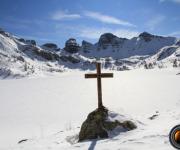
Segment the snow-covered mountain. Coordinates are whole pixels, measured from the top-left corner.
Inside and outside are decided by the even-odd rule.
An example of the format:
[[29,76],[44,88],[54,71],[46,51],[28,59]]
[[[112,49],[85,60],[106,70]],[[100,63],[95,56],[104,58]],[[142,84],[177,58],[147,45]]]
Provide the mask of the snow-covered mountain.
[[173,37],[165,37],[152,35],[146,32],[141,33],[138,37],[131,38],[133,39],[120,38],[110,33],[106,33],[102,35],[97,43],[92,44],[84,40],[81,45],[77,44],[75,39],[71,38],[65,43],[65,47],[61,50],[55,43],[46,43],[39,47],[34,40],[28,40],[17,37],[7,32],[0,30],[0,77],[5,78],[10,76],[17,77],[21,77],[31,75],[43,75],[47,73],[56,72],[61,72],[65,70],[76,69],[85,70],[90,69],[94,69],[94,62],[101,61],[104,68],[112,69],[117,70],[126,70],[138,67],[144,65],[144,61],[155,61],[159,62],[168,58],[174,53],[174,57],[172,57],[171,62],[176,59],[179,61],[179,49],[180,45],[178,39]]
[[[143,56],[155,54],[160,48],[174,44],[176,40],[176,38],[172,37],[165,37],[152,35],[146,32],[142,32],[138,37],[131,38],[133,39],[120,38],[110,33],[102,34],[97,44],[91,46],[88,44],[90,48],[88,49],[90,50],[84,49],[86,50],[83,49],[87,56],[100,57],[113,57],[114,59],[127,58],[138,55],[139,56]],[[84,43],[82,43],[82,48],[86,47]]]

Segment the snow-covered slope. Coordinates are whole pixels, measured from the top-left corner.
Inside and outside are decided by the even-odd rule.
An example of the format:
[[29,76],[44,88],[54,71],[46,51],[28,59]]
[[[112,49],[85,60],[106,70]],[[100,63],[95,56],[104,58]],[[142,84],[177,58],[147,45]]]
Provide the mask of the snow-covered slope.
[[[167,68],[162,70],[158,69],[149,70],[141,69],[137,69],[129,71],[120,72],[114,71],[114,78],[107,79],[103,79],[103,99],[104,105],[108,107],[111,111],[114,111],[124,117],[132,119],[137,123],[138,128],[135,130],[119,134],[109,139],[77,143],[77,135],[80,129],[79,128],[89,113],[97,107],[96,80],[88,80],[84,79],[84,72],[66,72],[54,77],[50,77],[30,79],[25,78],[16,80],[1,80],[0,83],[0,142],[0,149],[5,150],[75,150],[88,150],[86,149],[95,150],[116,150],[120,149],[125,150],[173,150],[168,140],[168,134],[172,127],[180,123],[180,91],[180,80],[179,75],[175,75],[180,71],[176,68]],[[19,140],[28,139],[27,141],[17,144]]]
[[[107,68],[113,70],[127,70],[139,67],[143,65],[144,60],[152,60],[149,58],[159,55],[164,52],[167,47],[171,47],[177,49],[179,46],[178,41],[175,46],[177,39],[173,37],[165,37],[152,35],[146,32],[142,33],[137,37],[130,39],[120,38],[110,33],[103,34],[95,45],[88,42],[83,41],[81,46],[77,43],[75,39],[71,38],[65,43],[65,48],[61,49],[54,43],[47,43],[40,46],[36,46],[36,41],[32,40],[26,40],[12,35],[7,32],[0,30],[0,77],[3,78],[11,77],[16,78],[27,76],[42,76],[46,74],[58,73],[67,70],[75,69],[82,70],[91,70],[96,68],[94,64],[97,60],[101,62],[103,68]],[[169,57],[172,54],[168,52],[166,54],[162,54],[160,59],[163,60]],[[158,61],[158,60],[153,58],[153,60]]]
[[150,62],[154,64],[154,66],[157,66],[161,68],[162,67],[167,67],[172,66],[173,63],[173,67],[180,67],[180,40],[175,44],[170,46],[166,46],[162,48],[155,54],[145,60],[146,62]]
[[59,55],[55,53],[51,52],[47,52],[34,44],[34,42],[26,41],[18,38],[6,32],[2,31],[0,33],[0,76],[3,78],[10,76],[14,77],[27,76],[31,74],[36,74],[40,75],[41,73],[57,71],[58,72],[60,72],[64,69],[59,65],[55,62],[55,61],[59,59]]

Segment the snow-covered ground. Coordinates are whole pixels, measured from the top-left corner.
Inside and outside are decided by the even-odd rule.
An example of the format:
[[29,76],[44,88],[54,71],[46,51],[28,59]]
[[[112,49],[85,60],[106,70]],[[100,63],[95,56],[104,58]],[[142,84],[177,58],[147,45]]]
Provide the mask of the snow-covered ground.
[[[79,130],[82,123],[86,118],[89,112],[93,111],[97,106],[96,79],[84,79],[85,72],[66,72],[54,77],[28,78],[9,80],[0,80],[0,150],[50,150],[48,149],[57,150],[70,150],[74,149],[105,150],[111,149],[116,150],[169,150],[173,149],[169,143],[168,136],[170,129],[174,126],[180,123],[180,75],[175,75],[180,71],[177,69],[167,68],[165,69],[153,69],[151,70],[137,69],[129,71],[118,72],[114,72],[114,78],[103,79],[103,102],[109,109],[134,120],[137,124],[138,128],[135,130],[123,133],[109,139],[89,141],[80,143],[76,143]],[[20,144],[16,144],[23,139],[29,139],[29,140]],[[148,118],[154,115],[158,115],[152,121]]]

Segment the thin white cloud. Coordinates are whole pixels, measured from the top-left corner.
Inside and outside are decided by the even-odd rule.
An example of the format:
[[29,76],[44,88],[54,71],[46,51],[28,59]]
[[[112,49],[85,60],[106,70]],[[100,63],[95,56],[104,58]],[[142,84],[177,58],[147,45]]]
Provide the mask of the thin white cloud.
[[107,33],[112,33],[117,36],[119,37],[126,38],[131,38],[136,36],[140,34],[139,33],[138,31],[134,31],[125,29],[120,29],[104,28],[85,28],[87,27],[83,28],[79,31],[78,35],[79,33],[78,37],[79,36],[83,38],[92,39],[98,39],[102,34]]
[[125,21],[115,17],[102,14],[98,12],[87,11],[83,13],[85,14],[84,15],[91,18],[104,23],[113,24],[121,25],[131,27],[136,27],[136,26],[127,21]]
[[82,17],[78,14],[73,14],[66,11],[56,11],[53,15],[52,13],[51,19],[56,20],[69,20],[78,19]]
[[180,37],[180,31],[176,31],[171,33],[168,35],[171,36]]
[[166,17],[162,15],[159,15],[155,16],[149,20],[146,24],[146,26],[147,26],[149,30],[153,30],[158,27],[159,27],[160,24],[164,21]]
[[164,2],[168,1],[178,3],[180,4],[180,0],[159,0],[160,2]]

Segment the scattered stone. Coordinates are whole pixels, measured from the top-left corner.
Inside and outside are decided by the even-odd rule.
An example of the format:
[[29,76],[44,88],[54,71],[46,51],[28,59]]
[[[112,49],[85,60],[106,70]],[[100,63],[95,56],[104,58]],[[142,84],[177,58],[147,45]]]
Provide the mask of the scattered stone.
[[151,120],[152,120],[156,119],[158,115],[156,114],[148,118]]
[[27,139],[23,139],[19,141],[18,144],[24,143],[25,142],[29,140]]
[[157,118],[159,116],[159,112],[157,111],[156,110],[156,114],[155,114],[148,118],[148,119],[153,120]]

